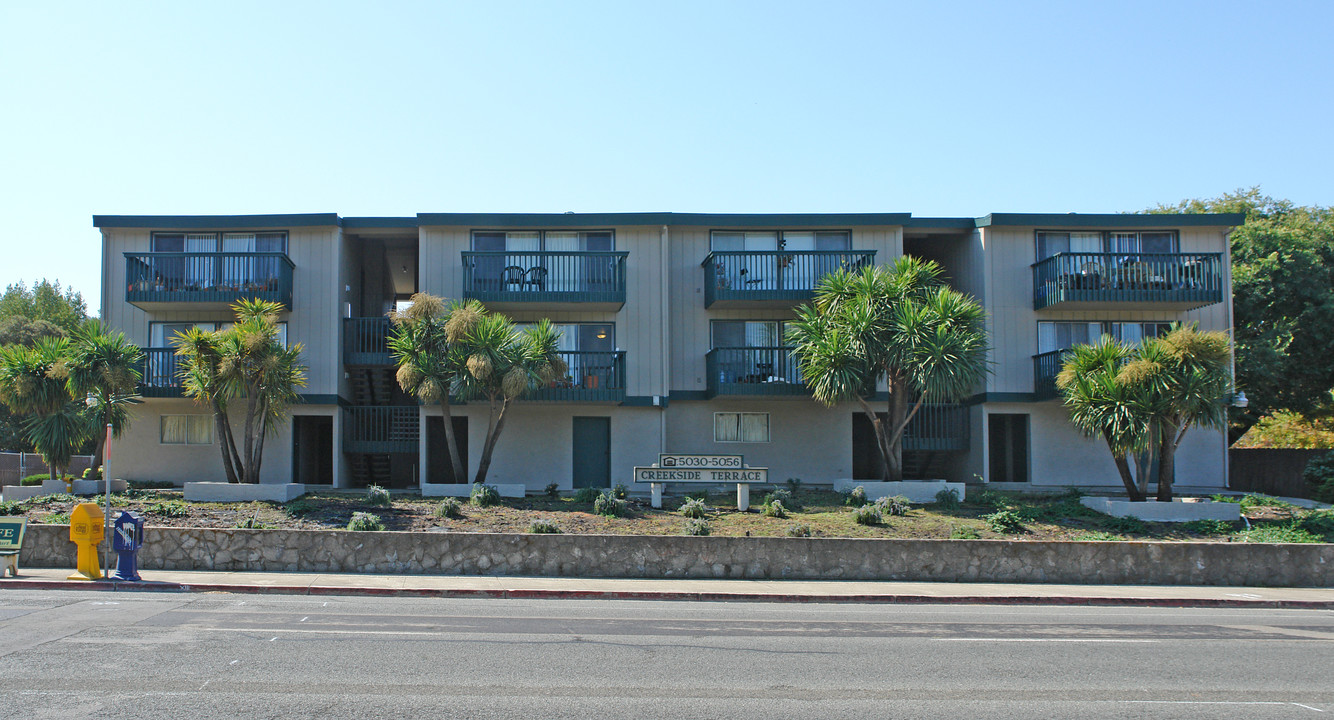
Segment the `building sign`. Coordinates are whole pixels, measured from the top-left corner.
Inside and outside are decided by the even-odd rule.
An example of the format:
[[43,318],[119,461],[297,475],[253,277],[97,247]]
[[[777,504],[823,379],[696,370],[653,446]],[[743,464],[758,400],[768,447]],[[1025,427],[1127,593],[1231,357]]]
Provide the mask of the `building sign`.
[[743,467],[743,455],[710,455],[688,454],[660,454],[659,466],[663,468],[722,468],[739,469]]
[[[721,484],[726,483],[768,483],[768,469],[743,467],[727,468],[640,467],[634,467],[634,481],[642,483],[679,483],[684,482]],[[702,456],[684,456],[688,457],[704,457]]]

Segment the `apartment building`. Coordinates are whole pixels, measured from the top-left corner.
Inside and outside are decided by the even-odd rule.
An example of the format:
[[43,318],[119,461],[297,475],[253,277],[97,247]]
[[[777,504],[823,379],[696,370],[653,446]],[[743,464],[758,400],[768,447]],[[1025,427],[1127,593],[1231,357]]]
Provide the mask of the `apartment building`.
[[[444,450],[442,417],[436,407],[420,407],[397,387],[387,346],[387,312],[419,290],[448,298],[474,298],[524,324],[548,317],[559,327],[568,376],[531,392],[511,410],[487,479],[539,491],[552,481],[565,489],[631,482],[631,467],[655,463],[660,452],[738,454],[776,479],[799,478],[806,484],[879,477],[879,460],[868,422],[854,402],[828,408],[813,401],[783,343],[784,325],[829,270],[889,263],[904,253],[940,262],[951,285],[978,298],[986,309],[993,370],[974,396],[959,404],[927,406],[912,422],[904,445],[907,476],[989,483],[1008,488],[1120,486],[1110,455],[1100,442],[1081,436],[1069,423],[1051,384],[1064,349],[1107,333],[1129,342],[1161,331],[1173,321],[1197,321],[1205,329],[1231,330],[1228,236],[1240,215],[996,214],[973,218],[919,218],[906,213],[828,214],[499,214],[423,213],[413,217],[340,217],[334,214],[227,216],[94,216],[103,238],[103,317],[145,349],[143,397],[116,455],[117,474],[144,480],[223,480],[220,456],[207,410],[182,397],[170,339],[187,326],[220,327],[230,320],[229,304],[245,296],[280,301],[285,341],[302,343],[309,382],[289,424],[266,443],[262,482],[358,487],[371,483],[400,488],[471,480],[488,421],[485,405],[459,404],[453,413],[470,477],[454,478]],[[1226,486],[1226,439],[1221,432],[1192,430],[1177,457],[1178,484],[1203,488]]]

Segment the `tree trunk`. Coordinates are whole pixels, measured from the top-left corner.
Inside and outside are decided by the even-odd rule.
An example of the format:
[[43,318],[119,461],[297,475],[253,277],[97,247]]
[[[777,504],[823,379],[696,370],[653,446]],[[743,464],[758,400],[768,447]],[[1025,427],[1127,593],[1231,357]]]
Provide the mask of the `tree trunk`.
[[1104,435],[1109,449],[1112,453],[1115,464],[1130,501],[1135,502],[1141,502],[1145,500],[1145,494],[1140,490],[1131,474],[1129,463],[1124,454],[1118,455],[1112,448],[1112,442],[1110,436]]
[[215,400],[213,406],[216,428],[223,459],[225,472],[228,483],[239,483],[240,479],[237,472],[237,462],[235,444],[229,420],[225,412]]
[[447,393],[440,403],[442,410],[445,435],[453,474],[454,482],[466,482],[466,471],[462,463],[452,419],[451,408]]
[[100,468],[103,466],[103,460],[105,440],[105,432],[103,432],[96,441],[91,467],[95,473],[101,474]]
[[476,483],[484,483],[491,459],[493,450],[501,432],[506,418],[505,413],[511,400],[506,399],[501,402],[498,416],[495,415],[495,400],[491,404],[491,417],[494,421],[489,420],[487,437],[484,443],[482,455],[479,460],[479,466],[474,481]]
[[1175,451],[1181,435],[1184,435],[1184,431],[1179,435],[1175,432],[1176,428],[1165,423],[1162,426],[1162,436],[1159,449],[1158,487],[1156,499],[1160,502],[1170,502],[1173,498],[1174,464]]
[[252,475],[252,468],[254,439],[253,432],[256,410],[257,390],[252,387],[247,387],[247,406],[243,433],[244,445],[244,454],[242,460],[241,474],[243,483],[252,484],[258,481]]
[[[858,401],[861,405],[865,414],[871,423],[882,462],[882,481],[888,482],[891,475],[890,463],[892,458],[898,460],[891,452],[887,442],[887,436],[883,429],[883,424],[876,412],[863,398],[858,397]],[[901,474],[901,468],[895,470]]]

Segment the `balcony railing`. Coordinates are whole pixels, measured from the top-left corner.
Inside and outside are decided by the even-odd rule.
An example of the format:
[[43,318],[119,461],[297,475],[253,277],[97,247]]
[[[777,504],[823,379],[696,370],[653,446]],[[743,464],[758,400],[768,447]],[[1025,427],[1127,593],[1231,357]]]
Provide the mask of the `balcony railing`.
[[1034,391],[1038,399],[1050,399],[1059,396],[1054,380],[1061,370],[1064,355],[1069,352],[1067,348],[1034,355]]
[[967,449],[969,441],[969,427],[968,410],[965,406],[954,404],[924,403],[908,424],[904,432],[903,449],[911,451],[950,451]]
[[789,396],[807,395],[808,391],[801,377],[797,362],[791,357],[791,347],[726,347],[714,348],[706,353],[707,397],[722,395]]
[[344,409],[344,451],[358,453],[414,453],[418,451],[419,433],[418,406],[352,406]]
[[292,304],[292,282],[293,264],[286,254],[270,252],[161,252],[157,253],[125,253],[127,290],[126,301],[132,304],[147,303],[213,303],[230,304],[242,299],[261,299],[280,303],[290,311]]
[[466,251],[462,253],[464,277],[463,297],[487,302],[596,303],[624,305],[626,294],[626,259],[629,252],[621,251],[484,252]]
[[182,397],[182,382],[178,375],[180,359],[175,348],[142,348],[143,359],[140,367],[141,375],[138,391],[144,397]]
[[860,250],[856,251],[713,251],[702,262],[705,275],[705,307],[720,301],[773,301],[798,302],[811,299],[819,281],[824,275],[841,269],[856,270],[874,262],[876,250]]
[[559,353],[568,366],[566,376],[553,381],[546,387],[529,390],[521,399],[534,402],[622,402],[626,397],[626,353],[622,351],[585,352],[579,351],[564,351]]
[[385,366],[394,364],[388,345],[392,324],[388,317],[372,317],[368,318],[344,318],[343,353],[343,363],[349,366]]
[[1183,309],[1191,309],[1221,302],[1223,297],[1222,253],[1059,253],[1033,265],[1035,309],[1069,303],[1155,303],[1176,305]]

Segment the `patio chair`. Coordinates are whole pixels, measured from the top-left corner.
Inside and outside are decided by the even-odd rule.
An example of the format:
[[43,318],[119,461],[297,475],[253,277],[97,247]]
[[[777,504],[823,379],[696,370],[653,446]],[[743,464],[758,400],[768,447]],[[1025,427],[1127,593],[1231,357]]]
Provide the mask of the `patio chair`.
[[501,282],[502,288],[508,290],[512,287],[519,289],[523,288],[525,281],[525,269],[519,266],[507,266],[502,270],[501,277]]
[[534,266],[526,271],[523,287],[527,289],[531,288],[540,291],[545,290],[545,282],[548,271],[546,267]]

